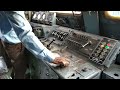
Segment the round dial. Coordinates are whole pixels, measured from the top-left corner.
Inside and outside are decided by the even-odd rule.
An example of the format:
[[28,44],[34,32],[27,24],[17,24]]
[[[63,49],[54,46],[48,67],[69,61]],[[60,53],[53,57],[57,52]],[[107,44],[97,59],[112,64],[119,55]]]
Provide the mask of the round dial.
[[50,23],[52,20],[52,15],[50,15],[52,14],[48,15],[47,19]]
[[34,20],[37,16],[36,12],[33,16],[33,18]]
[[42,15],[42,20],[44,20],[46,16],[45,13]]
[[41,18],[41,14],[38,14],[37,19],[39,20]]

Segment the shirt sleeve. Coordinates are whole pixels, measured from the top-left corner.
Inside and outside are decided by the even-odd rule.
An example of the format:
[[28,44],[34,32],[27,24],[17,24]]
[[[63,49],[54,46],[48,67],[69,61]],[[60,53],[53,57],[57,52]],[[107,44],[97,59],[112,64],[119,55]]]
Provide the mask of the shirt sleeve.
[[49,61],[47,62],[52,62],[55,58],[52,52],[47,49],[39,40],[32,31],[32,28],[30,24],[25,17],[24,12],[25,11],[12,11],[14,12],[10,11],[7,11],[5,12],[10,24],[11,24],[12,27],[20,40],[27,49],[34,55],[38,58],[44,60]]

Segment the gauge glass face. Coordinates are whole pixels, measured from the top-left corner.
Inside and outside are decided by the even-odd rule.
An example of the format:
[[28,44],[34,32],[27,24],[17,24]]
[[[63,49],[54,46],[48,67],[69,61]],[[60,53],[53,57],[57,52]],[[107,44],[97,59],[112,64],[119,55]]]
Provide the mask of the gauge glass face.
[[34,20],[37,16],[36,12],[33,16],[33,18]]
[[39,15],[38,13],[37,19],[39,20],[41,17],[40,13]]
[[43,14],[42,19],[44,20],[46,16],[47,15]]
[[49,15],[48,17],[48,21],[50,21],[51,23],[52,19],[52,15]]

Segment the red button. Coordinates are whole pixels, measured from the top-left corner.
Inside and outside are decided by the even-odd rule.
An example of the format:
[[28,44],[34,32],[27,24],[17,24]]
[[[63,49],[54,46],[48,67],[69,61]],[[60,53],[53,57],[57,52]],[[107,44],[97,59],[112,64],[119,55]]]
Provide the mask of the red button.
[[110,42],[109,44],[108,42],[107,46],[111,46]]

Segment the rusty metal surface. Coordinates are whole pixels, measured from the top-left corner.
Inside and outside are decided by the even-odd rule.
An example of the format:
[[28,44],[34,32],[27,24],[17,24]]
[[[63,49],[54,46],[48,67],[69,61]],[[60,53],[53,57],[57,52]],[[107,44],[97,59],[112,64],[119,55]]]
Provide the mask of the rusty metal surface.
[[67,67],[60,67],[54,64],[50,63],[49,63],[56,72],[61,76],[66,79],[91,79],[97,75],[99,74],[98,78],[99,80],[100,76],[101,70],[97,68],[90,63],[88,62],[88,58],[85,57],[70,50],[66,48],[61,52],[61,49],[65,48],[63,47],[65,46],[58,47],[57,45],[53,44],[53,49],[52,47],[51,51],[59,54],[64,57],[68,58],[70,62],[70,65]]

